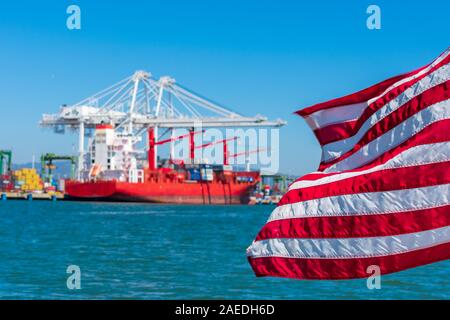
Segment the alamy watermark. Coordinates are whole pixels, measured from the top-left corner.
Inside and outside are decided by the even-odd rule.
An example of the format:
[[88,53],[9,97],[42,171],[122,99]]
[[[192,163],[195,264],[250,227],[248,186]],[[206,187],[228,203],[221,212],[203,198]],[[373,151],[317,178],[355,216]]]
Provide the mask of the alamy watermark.
[[381,10],[379,6],[377,5],[372,4],[367,7],[366,13],[369,14],[366,21],[366,25],[369,30],[377,30],[381,29]]
[[[268,174],[274,174],[278,173],[280,165],[279,158],[279,144],[280,134],[278,128],[230,128],[224,129],[210,128],[203,130],[201,121],[192,129],[196,132],[203,132],[195,136],[195,159],[200,159],[201,163],[214,164],[225,164],[250,168],[256,166],[262,171]],[[174,142],[172,159],[189,159],[191,150],[189,139],[185,139]]]
[[66,25],[69,30],[80,30],[81,28],[81,10],[79,6],[77,5],[69,5],[66,10],[66,13],[69,15],[66,20]]
[[66,270],[66,273],[71,275],[67,278],[66,285],[69,290],[73,290],[77,289],[77,290],[81,289],[81,270],[79,266],[75,265],[69,265]]
[[379,266],[377,265],[371,265],[367,267],[366,272],[366,273],[371,275],[367,278],[366,284],[368,289],[371,290],[377,289],[381,289],[381,270]]

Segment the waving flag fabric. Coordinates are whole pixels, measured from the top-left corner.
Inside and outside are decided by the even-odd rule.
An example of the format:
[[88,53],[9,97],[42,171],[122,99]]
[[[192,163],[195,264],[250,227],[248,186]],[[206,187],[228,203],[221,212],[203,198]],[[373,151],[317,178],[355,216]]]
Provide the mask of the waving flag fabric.
[[389,79],[354,94],[312,106],[296,112],[307,120],[322,147],[322,158],[318,171],[304,176],[293,183],[247,251],[249,262],[257,276],[276,276],[305,279],[342,279],[366,277],[370,275],[368,266],[378,265],[382,274],[394,272],[450,258],[450,150],[449,49],[444,53],[429,65],[409,73]]

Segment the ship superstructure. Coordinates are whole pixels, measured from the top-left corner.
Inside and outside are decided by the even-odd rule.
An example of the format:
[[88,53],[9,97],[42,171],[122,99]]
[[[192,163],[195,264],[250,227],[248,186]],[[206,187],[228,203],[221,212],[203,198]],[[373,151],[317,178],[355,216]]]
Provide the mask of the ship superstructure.
[[132,183],[143,182],[143,170],[138,168],[136,156],[143,151],[135,150],[134,146],[136,139],[131,135],[124,133],[117,133],[114,129],[112,125],[106,124],[97,126],[93,137],[88,140],[88,152],[84,157],[84,166],[80,173],[81,181],[97,180],[98,177],[104,180],[115,180],[123,182],[130,182]]

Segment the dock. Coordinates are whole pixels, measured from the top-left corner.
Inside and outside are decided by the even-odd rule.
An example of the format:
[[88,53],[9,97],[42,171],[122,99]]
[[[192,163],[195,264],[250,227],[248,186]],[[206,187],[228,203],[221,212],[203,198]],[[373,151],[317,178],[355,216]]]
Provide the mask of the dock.
[[60,193],[34,193],[12,192],[0,192],[0,198],[2,201],[11,200],[47,200],[51,201],[62,200],[64,199],[64,195]]

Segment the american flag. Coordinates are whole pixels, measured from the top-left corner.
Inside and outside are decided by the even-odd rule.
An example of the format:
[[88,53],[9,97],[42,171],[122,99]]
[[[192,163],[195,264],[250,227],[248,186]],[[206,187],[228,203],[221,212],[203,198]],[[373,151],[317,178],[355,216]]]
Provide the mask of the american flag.
[[274,276],[305,279],[342,279],[370,277],[368,266],[378,266],[382,274],[390,273],[450,258],[450,145],[449,58],[450,47],[430,64],[412,72],[391,78],[361,91],[336,99],[311,106],[298,112],[313,130],[322,148],[322,158],[318,171],[304,176],[293,182],[247,251],[249,262],[257,276]]

